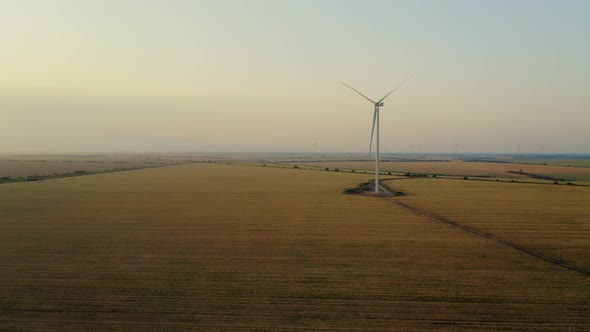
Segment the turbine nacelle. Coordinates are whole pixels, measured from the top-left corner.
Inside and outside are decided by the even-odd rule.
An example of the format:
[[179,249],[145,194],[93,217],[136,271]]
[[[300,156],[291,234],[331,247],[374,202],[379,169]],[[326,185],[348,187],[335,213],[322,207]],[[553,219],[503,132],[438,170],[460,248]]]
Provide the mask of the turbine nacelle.
[[384,103],[382,102],[378,102],[380,103],[375,103],[376,108],[377,107],[380,107],[384,105]]

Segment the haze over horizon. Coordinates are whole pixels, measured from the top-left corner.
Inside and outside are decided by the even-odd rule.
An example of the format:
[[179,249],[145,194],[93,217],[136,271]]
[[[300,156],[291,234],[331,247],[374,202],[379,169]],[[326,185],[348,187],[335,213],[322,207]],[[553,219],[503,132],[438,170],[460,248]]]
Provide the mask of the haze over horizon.
[[590,60],[588,1],[280,1],[0,1],[0,153],[20,153],[212,151],[293,152],[313,151],[312,143],[319,141],[318,151],[344,152],[368,150],[373,106],[338,82],[345,82],[376,100],[413,72],[414,78],[388,98],[381,112],[381,145],[384,152],[418,152],[453,153],[458,142],[461,152],[514,153],[518,144],[522,153],[590,153],[590,131],[588,127]]

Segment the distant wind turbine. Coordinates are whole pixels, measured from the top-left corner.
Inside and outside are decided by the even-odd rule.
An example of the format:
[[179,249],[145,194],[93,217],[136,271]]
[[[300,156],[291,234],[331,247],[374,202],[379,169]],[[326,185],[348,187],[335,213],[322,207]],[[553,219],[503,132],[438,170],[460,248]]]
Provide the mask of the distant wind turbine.
[[410,76],[405,80],[397,86],[386,95],[378,101],[376,102],[364,95],[360,92],[343,82],[341,82],[342,84],[356,92],[374,105],[373,121],[372,128],[370,144],[369,149],[369,155],[371,152],[374,133],[375,135],[376,151],[375,158],[375,192],[378,193],[379,191],[379,181],[380,169],[379,165],[380,161],[379,138],[379,108],[383,106],[383,100],[390,95],[405,83],[412,77]]

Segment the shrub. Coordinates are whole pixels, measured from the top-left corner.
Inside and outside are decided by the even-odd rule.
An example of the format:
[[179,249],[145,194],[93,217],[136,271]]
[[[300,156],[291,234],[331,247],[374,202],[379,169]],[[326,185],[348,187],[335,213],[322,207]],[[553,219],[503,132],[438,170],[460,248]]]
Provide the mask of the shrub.
[[0,177],[0,183],[9,182],[14,182],[19,181],[19,179],[10,177],[11,176],[3,176],[5,177]]
[[358,185],[358,186],[354,188],[346,189],[342,192],[345,194],[358,194],[363,192],[364,191],[370,191],[371,187],[370,188],[371,184],[370,182],[365,182],[367,183],[362,183]]
[[42,176],[38,175],[31,175],[26,177],[26,181],[38,181],[42,179]]

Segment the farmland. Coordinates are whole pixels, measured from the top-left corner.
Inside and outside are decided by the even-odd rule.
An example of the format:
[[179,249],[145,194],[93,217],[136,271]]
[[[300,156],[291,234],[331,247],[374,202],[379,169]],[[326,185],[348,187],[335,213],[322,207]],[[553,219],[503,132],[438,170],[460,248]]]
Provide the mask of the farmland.
[[[435,162],[385,162],[381,163],[381,171],[406,172],[412,172],[426,174],[438,174],[460,176],[483,176],[505,178],[526,178],[525,175],[510,173],[508,171],[520,171],[570,180],[590,182],[590,167],[574,167],[508,163],[482,162],[467,162],[459,161]],[[298,165],[305,165],[323,168],[327,167],[331,168],[365,170],[374,170],[374,162],[367,161],[365,162],[327,162],[301,163]]]
[[444,179],[411,179],[397,180],[385,182],[397,190],[405,192],[407,196],[395,198],[398,200],[468,226],[487,234],[493,234],[505,240],[510,241],[563,260],[590,272],[590,211],[587,207],[590,202],[590,188],[586,187],[541,185],[454,180]]
[[[588,214],[580,208],[589,201],[587,188],[514,184],[474,183],[518,190],[504,198],[497,187],[471,187],[472,181],[426,179],[393,180],[391,186],[409,192],[408,196],[386,199],[342,194],[342,190],[369,179],[370,175],[203,163],[26,183],[0,184],[0,319],[0,330],[163,330],[236,329],[283,330],[291,328],[377,330],[587,330],[590,326],[590,282],[587,277],[488,239],[477,237],[404,208],[397,200],[439,213],[571,261],[580,266],[588,265]],[[497,203],[515,216],[512,223],[504,223],[490,206]],[[560,192],[544,192],[541,188],[559,188]],[[520,205],[511,199],[527,195]],[[536,210],[550,205],[546,215]]]
[[590,159],[586,156],[580,156],[576,158],[568,158],[566,155],[561,157],[547,158],[515,158],[511,161],[518,163],[536,164],[547,165],[563,166],[582,167],[590,167]]
[[198,154],[183,155],[179,154],[98,154],[95,155],[0,155],[0,178],[8,177],[13,178],[36,176],[43,176],[56,175],[57,178],[74,172],[83,173],[95,173],[116,170],[132,169],[163,166],[184,163],[200,162],[210,160],[219,160],[219,157]]
[[97,172],[115,169],[132,168],[138,168],[152,166],[162,164],[151,164],[131,162],[71,162],[49,161],[38,162],[24,161],[19,161],[15,162],[0,162],[0,177],[22,177],[34,175],[47,175],[55,173],[61,174],[74,172],[78,171]]

